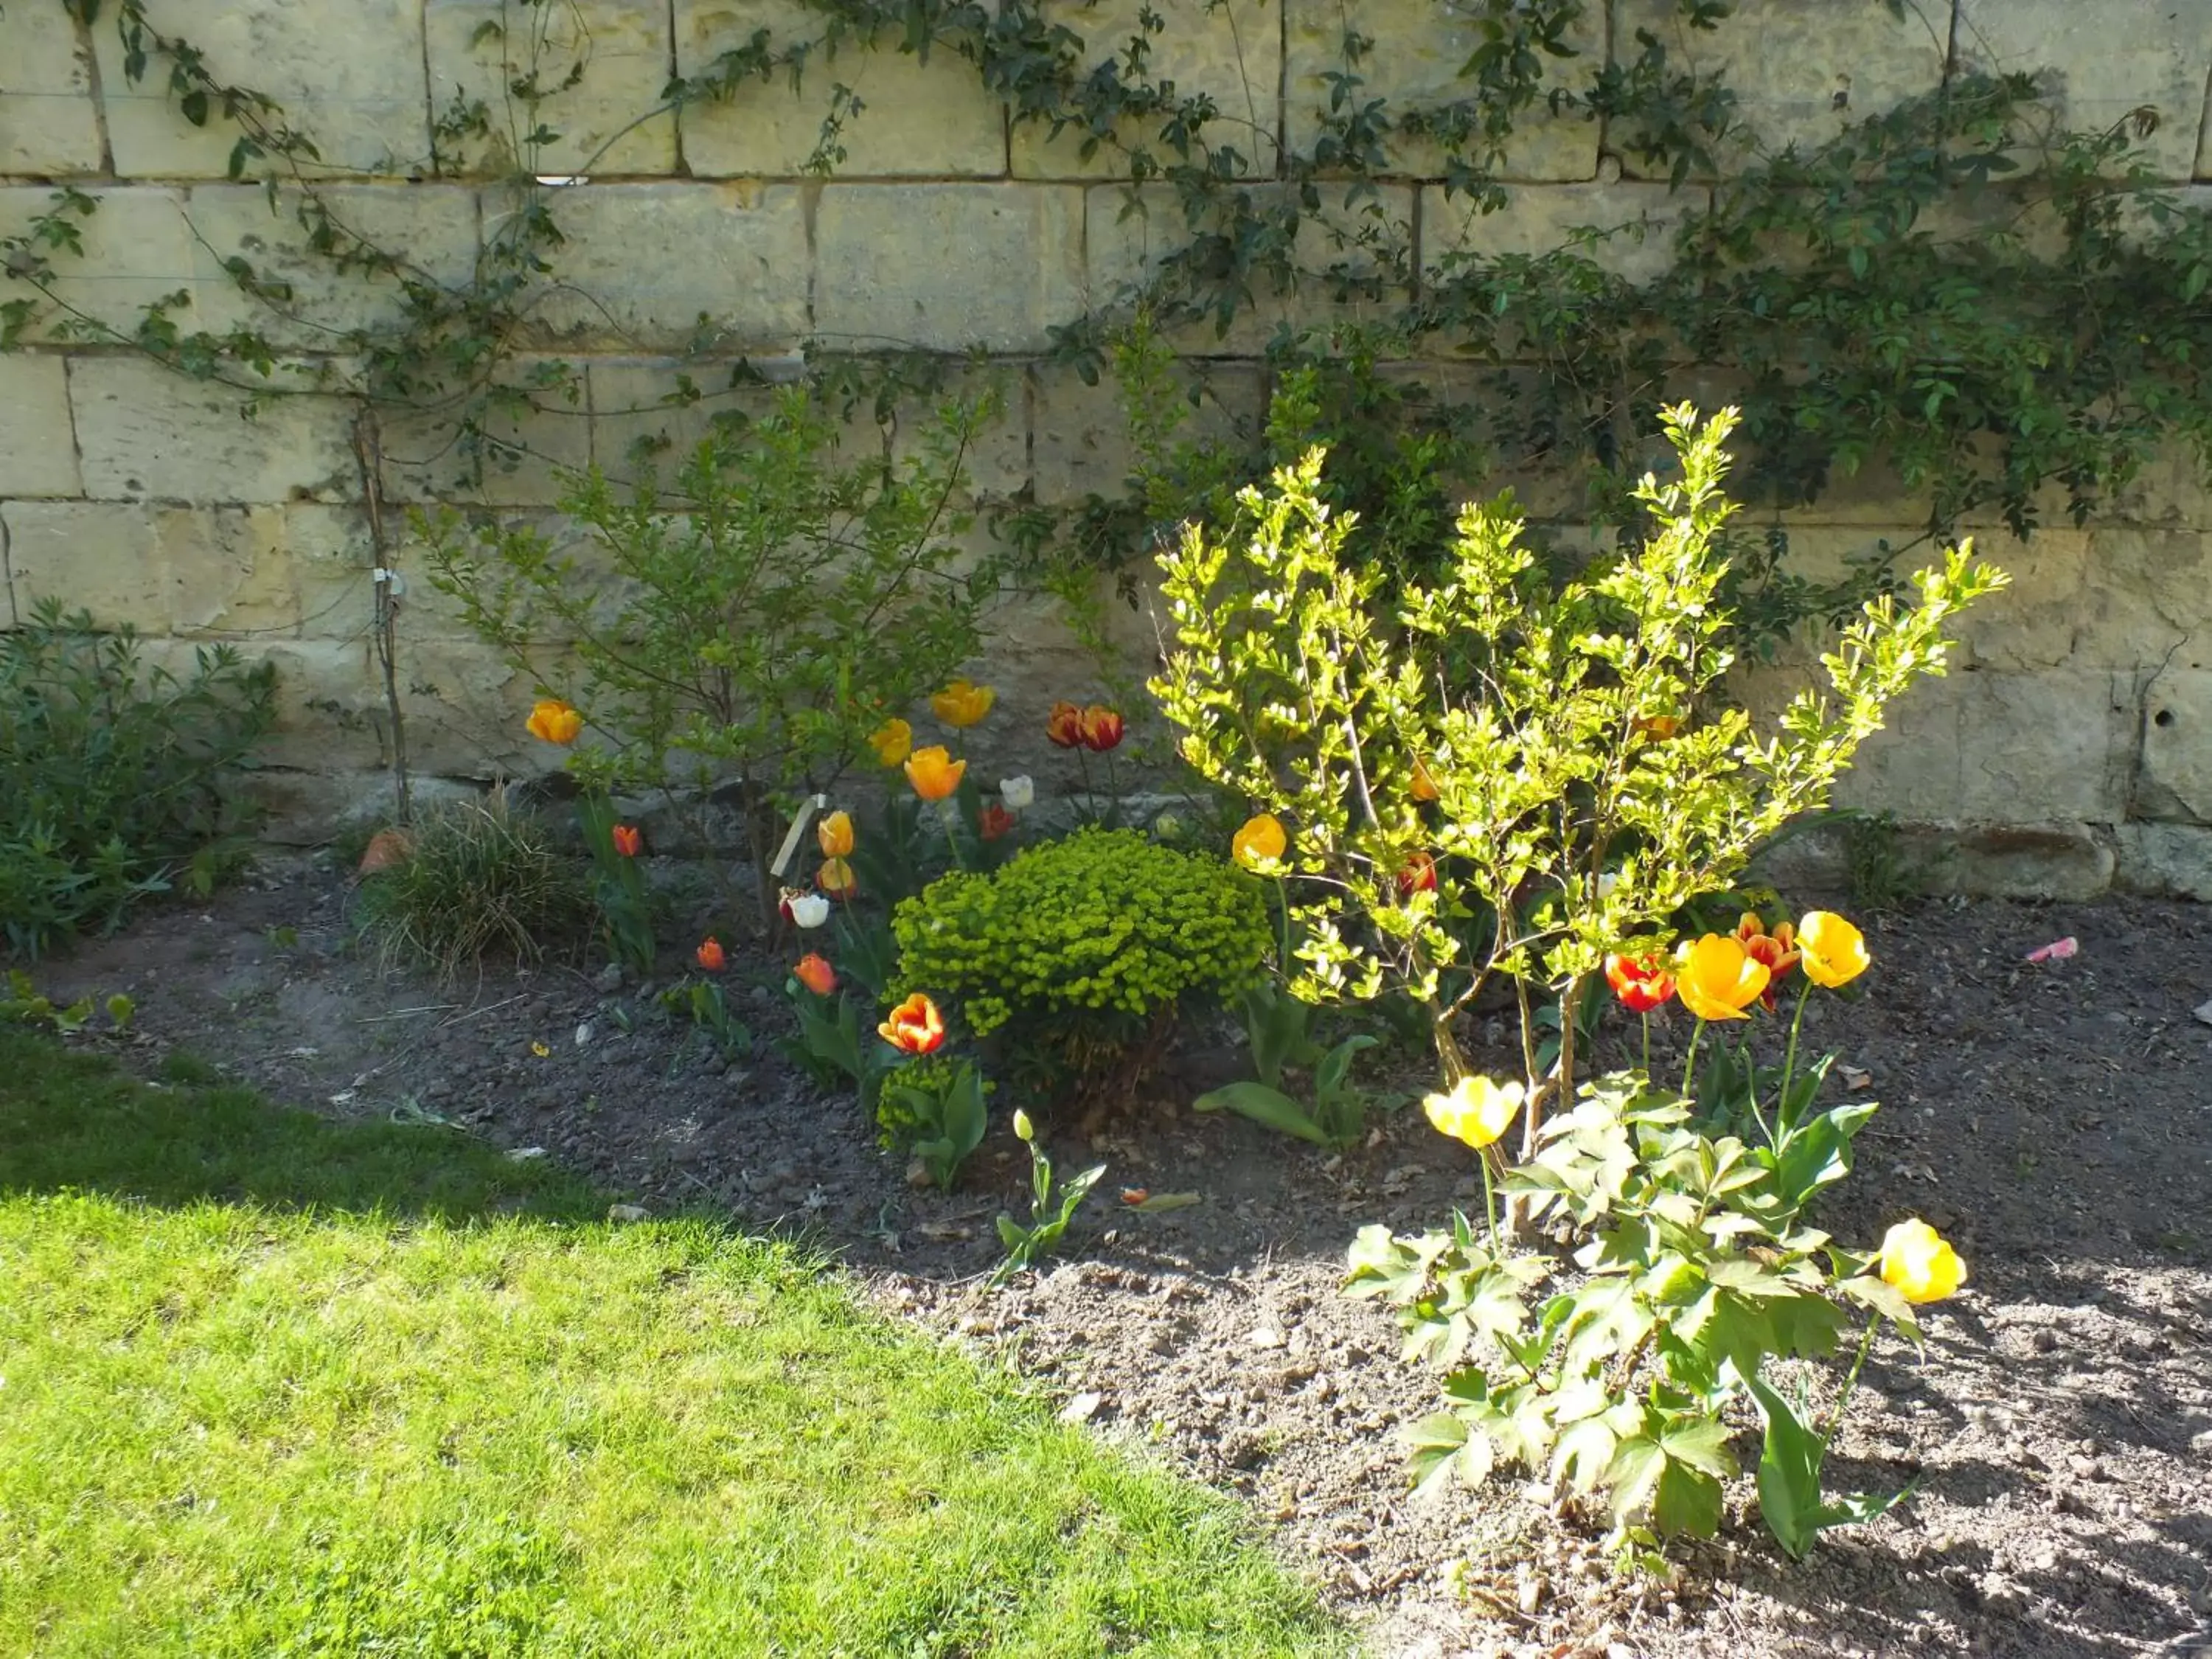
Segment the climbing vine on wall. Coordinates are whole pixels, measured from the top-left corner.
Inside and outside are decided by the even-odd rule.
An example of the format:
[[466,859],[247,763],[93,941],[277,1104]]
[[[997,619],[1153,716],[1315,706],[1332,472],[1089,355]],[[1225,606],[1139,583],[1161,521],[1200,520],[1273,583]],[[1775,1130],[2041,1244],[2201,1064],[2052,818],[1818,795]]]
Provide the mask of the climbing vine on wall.
[[[1781,507],[1812,501],[1878,453],[1925,507],[1928,535],[1995,514],[2024,534],[2052,508],[2082,519],[2167,441],[2212,447],[2204,364],[2212,350],[2212,219],[2154,186],[2137,149],[2159,117],[2144,109],[2106,131],[2065,131],[2033,76],[1954,74],[1938,91],[1861,120],[1824,145],[1763,151],[1723,79],[1686,65],[1650,29],[1598,64],[1577,55],[1599,0],[1465,0],[1457,15],[1475,37],[1453,96],[1410,106],[1375,94],[1353,9],[1308,145],[1291,148],[1157,69],[1170,23],[1149,5],[1125,40],[1085,39],[1085,14],[1031,0],[809,0],[805,30],[753,32],[636,116],[761,95],[800,80],[831,88],[812,167],[831,173],[866,106],[841,76],[852,54],[888,52],[964,61],[1022,127],[1116,157],[1132,204],[1171,234],[1146,283],[1056,330],[1053,356],[1096,377],[1115,355],[1130,369],[1130,319],[1141,314],[1153,343],[1204,345],[1276,294],[1362,301],[1360,324],[1279,328],[1266,349],[1274,377],[1336,449],[1339,498],[1399,522],[1409,548],[1456,490],[1540,477],[1563,520],[1619,526],[1657,411],[1692,374],[1743,405],[1744,493]],[[121,330],[74,308],[59,281],[98,198],[70,186],[0,253],[15,294],[0,301],[0,346],[18,343],[38,320],[67,337],[132,344],[179,370],[273,396],[299,391],[436,413],[470,467],[520,459],[513,416],[575,401],[579,370],[557,360],[517,363],[562,273],[558,190],[538,183],[538,155],[557,139],[545,106],[589,71],[546,24],[564,0],[505,0],[502,112],[462,96],[440,115],[416,172],[447,175],[473,139],[514,132],[513,203],[464,283],[447,283],[348,222],[312,137],[270,98],[226,79],[196,46],[157,27],[158,0],[48,0],[119,36],[125,76],[164,85],[184,121],[232,131],[231,173],[283,185],[314,255],[343,275],[398,291],[397,322],[342,333],[307,361],[250,326],[216,335],[180,328],[183,294],[157,301]],[[1607,253],[1641,227],[1596,227],[1548,254],[1447,253],[1424,261],[1379,187],[1401,143],[1432,145],[1451,211],[1477,219],[1510,203],[1498,176],[1515,134],[1534,118],[1604,122],[1608,149],[1682,192],[1666,270],[1632,279]],[[1265,458],[1158,444],[1127,497],[1059,514],[1014,503],[1006,524],[1042,568],[1128,562],[1171,520]],[[1850,599],[1792,576],[1777,547],[1743,558],[1755,623],[1777,631]],[[227,277],[277,316],[297,305],[289,283],[234,255]],[[1464,366],[1455,391],[1407,387],[1377,368],[1401,356]],[[859,395],[893,398],[912,378],[816,358]],[[1714,29],[1736,9],[1727,0],[1677,0],[1681,29]],[[1860,0],[1909,20],[1909,0]]]

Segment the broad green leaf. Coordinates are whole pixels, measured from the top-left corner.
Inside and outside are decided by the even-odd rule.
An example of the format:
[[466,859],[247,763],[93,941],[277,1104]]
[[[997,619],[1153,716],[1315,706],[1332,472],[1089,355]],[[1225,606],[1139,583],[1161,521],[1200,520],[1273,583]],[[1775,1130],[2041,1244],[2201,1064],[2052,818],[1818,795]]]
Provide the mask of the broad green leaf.
[[1276,1131],[1319,1145],[1330,1145],[1330,1139],[1302,1105],[1280,1091],[1259,1082],[1247,1080],[1231,1084],[1202,1095],[1192,1103],[1192,1109],[1200,1112],[1230,1110]]
[[1730,1432],[1717,1416],[1705,1416],[1682,1420],[1668,1427],[1661,1437],[1660,1445],[1671,1460],[1690,1465],[1720,1479],[1730,1478],[1737,1472],[1735,1462],[1727,1448]]

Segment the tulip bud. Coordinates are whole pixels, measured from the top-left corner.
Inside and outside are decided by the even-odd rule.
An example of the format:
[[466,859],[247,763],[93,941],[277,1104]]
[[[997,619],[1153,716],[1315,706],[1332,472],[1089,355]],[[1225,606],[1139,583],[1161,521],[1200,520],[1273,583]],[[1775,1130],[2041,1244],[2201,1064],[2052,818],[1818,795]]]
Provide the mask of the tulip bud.
[[1012,1116],[1012,1126],[1018,1139],[1026,1144],[1034,1140],[1034,1126],[1025,1110],[1018,1108]]

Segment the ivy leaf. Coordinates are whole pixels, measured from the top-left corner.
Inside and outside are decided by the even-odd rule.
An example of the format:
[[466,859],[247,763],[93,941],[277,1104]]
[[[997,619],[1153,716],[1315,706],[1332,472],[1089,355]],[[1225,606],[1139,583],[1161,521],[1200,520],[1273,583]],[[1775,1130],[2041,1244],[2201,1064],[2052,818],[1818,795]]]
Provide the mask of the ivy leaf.
[[196,88],[183,96],[179,101],[179,110],[188,122],[195,127],[205,127],[209,115],[209,99],[205,89]]

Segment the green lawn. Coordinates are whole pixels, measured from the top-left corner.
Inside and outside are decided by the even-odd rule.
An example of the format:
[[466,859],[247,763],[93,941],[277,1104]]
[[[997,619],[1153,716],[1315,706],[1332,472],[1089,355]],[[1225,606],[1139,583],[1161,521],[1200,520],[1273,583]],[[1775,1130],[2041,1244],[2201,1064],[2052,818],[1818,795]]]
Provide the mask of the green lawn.
[[895,1330],[793,1252],[697,1219],[609,1228],[603,1199],[543,1165],[516,1165],[452,1130],[331,1124],[222,1087],[150,1088],[18,1032],[0,1030],[0,1653],[49,1656],[710,1656],[1320,1655],[1347,1643],[1208,1493],[1121,1462],[957,1355]]

